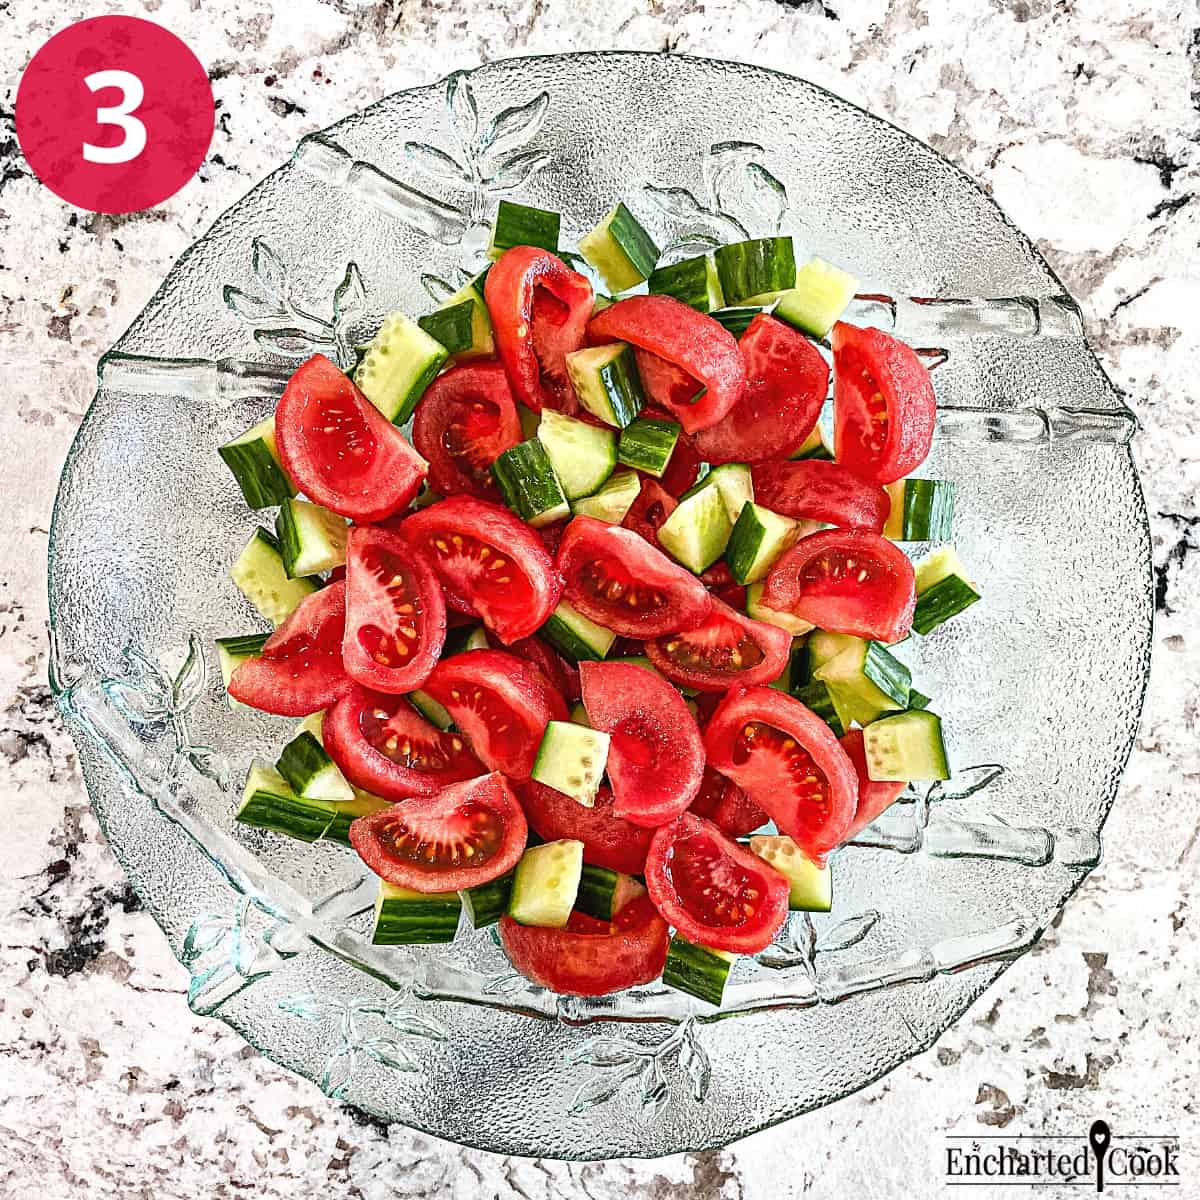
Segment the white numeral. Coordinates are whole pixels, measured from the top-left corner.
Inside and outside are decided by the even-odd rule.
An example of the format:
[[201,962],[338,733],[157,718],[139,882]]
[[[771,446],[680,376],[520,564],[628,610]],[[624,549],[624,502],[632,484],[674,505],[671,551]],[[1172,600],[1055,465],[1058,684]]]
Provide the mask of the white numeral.
[[93,93],[105,88],[119,88],[122,94],[120,104],[110,107],[98,107],[96,114],[96,123],[117,125],[125,136],[120,144],[109,147],[99,147],[86,142],[82,146],[85,161],[104,164],[119,164],[131,161],[140,155],[145,148],[147,139],[146,127],[141,120],[132,115],[144,99],[144,88],[140,79],[132,73],[121,70],[102,70],[87,76],[83,81]]

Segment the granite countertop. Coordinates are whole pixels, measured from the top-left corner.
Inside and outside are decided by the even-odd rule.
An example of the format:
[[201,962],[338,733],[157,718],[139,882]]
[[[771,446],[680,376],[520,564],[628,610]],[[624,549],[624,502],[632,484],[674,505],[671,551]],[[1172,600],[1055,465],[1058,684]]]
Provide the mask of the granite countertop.
[[[208,64],[219,107],[216,137],[200,176],[157,210],[123,218],[74,211],[28,177],[12,132],[12,106],[20,71],[32,50],[64,24],[114,7],[86,0],[0,0],[0,361],[12,390],[4,406],[0,488],[10,498],[0,515],[0,799],[7,824],[0,855],[0,1194],[22,1197],[326,1196],[670,1197],[932,1195],[945,1133],[1078,1129],[1103,1114],[1116,1132],[1163,1126],[1183,1136],[1184,1162],[1195,1161],[1199,954],[1192,911],[1200,809],[1200,415],[1192,383],[1200,347],[1200,19],[1193,0],[483,0],[291,0],[148,0],[116,6],[166,23]],[[977,177],[1037,243],[1083,307],[1092,344],[1145,427],[1135,445],[1153,527],[1158,614],[1152,679],[1141,733],[1106,834],[1106,858],[1035,951],[1016,964],[933,1049],[854,1097],[723,1151],[647,1162],[570,1165],[468,1152],[349,1110],[260,1057],[218,1021],[193,1017],[183,1000],[186,978],[100,837],[46,684],[44,564],[49,517],[60,465],[93,392],[95,360],[140,310],[174,259],[304,135],[389,92],[503,55],[614,46],[736,58],[801,74],[910,130]]]

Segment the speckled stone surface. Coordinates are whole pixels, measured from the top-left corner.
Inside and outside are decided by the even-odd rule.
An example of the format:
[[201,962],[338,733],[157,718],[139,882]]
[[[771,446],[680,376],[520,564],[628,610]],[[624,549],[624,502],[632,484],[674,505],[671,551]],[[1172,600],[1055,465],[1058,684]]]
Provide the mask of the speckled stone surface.
[[[6,386],[0,422],[0,811],[0,1194],[9,1197],[502,1197],[866,1197],[940,1196],[945,1133],[1077,1132],[1102,1115],[1118,1133],[1177,1132],[1183,1140],[1184,1196],[1200,1195],[1200,1128],[1194,1096],[1200,1058],[1193,876],[1200,861],[1200,414],[1195,381],[1200,334],[1200,17],[1194,0],[479,0],[289,0],[145,0],[144,4],[0,0],[0,361]],[[183,1000],[185,974],[129,888],[91,818],[70,743],[53,712],[46,683],[44,553],[58,470],[93,390],[95,360],[140,309],[174,259],[305,134],[389,92],[503,55],[610,47],[652,49],[739,59],[798,73],[896,122],[975,175],[1039,245],[1083,307],[1092,344],[1145,426],[1136,446],[1154,531],[1158,611],[1151,685],[1141,734],[1106,834],[1106,857],[1041,945],[1013,968],[935,1048],[853,1098],[718,1152],[647,1162],[576,1165],[489,1156],[374,1123],[265,1061],[218,1022],[193,1017]],[[69,21],[114,10],[148,16],[179,32],[208,67],[219,106],[216,139],[199,177],[158,210],[123,219],[88,215],[67,207],[28,176],[12,133],[12,105],[20,72],[34,48]]]

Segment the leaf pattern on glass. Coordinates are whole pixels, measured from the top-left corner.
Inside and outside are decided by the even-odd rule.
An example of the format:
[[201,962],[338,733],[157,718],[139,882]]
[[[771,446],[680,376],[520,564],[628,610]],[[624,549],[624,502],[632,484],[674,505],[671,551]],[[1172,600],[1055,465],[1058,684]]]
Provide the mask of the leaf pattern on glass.
[[251,261],[252,271],[255,277],[262,286],[266,295],[274,299],[287,303],[289,292],[289,272],[281,257],[265,242],[259,238],[254,238],[251,244],[252,254]]
[[470,186],[472,182],[471,172],[454,157],[436,147],[423,143],[410,141],[405,143],[405,153],[414,166],[434,179]]
[[928,802],[961,800],[969,797],[987,788],[1004,773],[1005,769],[1001,764],[981,764],[966,768],[952,776],[949,780],[934,782],[928,790],[926,798]]
[[461,143],[464,147],[474,147],[478,132],[478,110],[468,72],[458,71],[448,76],[446,90],[446,103],[452,121]]
[[490,193],[497,193],[518,189],[549,162],[549,155],[536,151],[528,151],[514,154],[501,161],[494,173],[489,176],[483,181],[485,189]]
[[543,92],[525,104],[504,109],[491,120],[478,141],[477,152],[483,161],[495,161],[527,145],[539,133],[549,107],[549,96],[547,92]]
[[426,292],[436,304],[442,304],[458,291],[459,289],[441,277],[426,273],[420,276],[420,281]]
[[874,909],[867,912],[842,920],[832,927],[821,932],[816,939],[815,949],[816,953],[828,953],[846,949],[863,940],[871,931],[880,918],[880,913]]

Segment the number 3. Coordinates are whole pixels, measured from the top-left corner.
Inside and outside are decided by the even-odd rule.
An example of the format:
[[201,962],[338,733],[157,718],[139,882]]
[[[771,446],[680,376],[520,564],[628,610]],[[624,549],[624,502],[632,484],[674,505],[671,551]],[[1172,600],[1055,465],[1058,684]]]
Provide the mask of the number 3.
[[102,70],[89,75],[82,81],[93,93],[106,88],[119,88],[122,94],[120,104],[110,107],[99,107],[96,112],[97,124],[110,124],[118,126],[124,134],[122,142],[115,146],[101,147],[83,142],[83,156],[86,161],[104,164],[119,164],[131,161],[139,156],[146,147],[147,133],[144,123],[132,114],[144,100],[144,87],[138,76],[124,70]]

